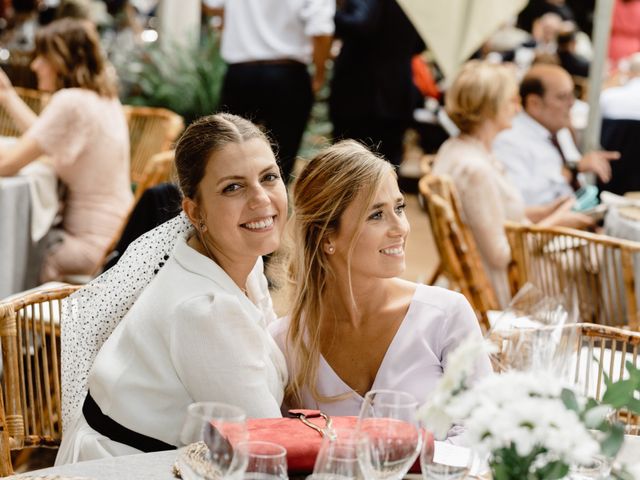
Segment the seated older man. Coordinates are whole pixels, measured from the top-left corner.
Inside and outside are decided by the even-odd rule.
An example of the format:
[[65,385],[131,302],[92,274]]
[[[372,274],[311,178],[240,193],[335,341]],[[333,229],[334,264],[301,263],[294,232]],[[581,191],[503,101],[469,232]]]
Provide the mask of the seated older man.
[[[560,66],[548,64],[537,64],[532,67],[521,82],[520,89],[521,102],[524,110],[517,115],[513,122],[512,128],[498,135],[493,146],[494,154],[504,165],[509,175],[522,194],[527,205],[541,205],[570,194],[578,187],[577,172],[593,172],[603,181],[608,181],[611,175],[609,161],[619,158],[619,152],[593,151],[573,161],[569,160],[558,139],[558,134],[570,126],[570,111],[574,102],[573,89],[573,82],[569,74]],[[571,135],[565,135],[563,139],[575,147]],[[574,225],[580,228],[584,226]]]

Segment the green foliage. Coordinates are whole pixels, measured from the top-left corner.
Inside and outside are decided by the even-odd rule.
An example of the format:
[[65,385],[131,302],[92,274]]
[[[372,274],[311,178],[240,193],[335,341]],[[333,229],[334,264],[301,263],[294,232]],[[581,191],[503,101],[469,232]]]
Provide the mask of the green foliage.
[[[560,397],[565,407],[577,414],[586,427],[599,431],[597,438],[600,444],[600,451],[605,457],[614,458],[622,446],[624,439],[624,428],[621,424],[616,422],[614,414],[621,409],[636,414],[640,414],[640,401],[637,397],[640,393],[640,369],[636,368],[631,362],[627,362],[626,367],[629,374],[628,379],[611,382],[609,378],[605,376],[606,390],[600,403],[590,398],[582,405],[572,390],[563,388]],[[535,464],[537,456],[547,453],[546,449],[540,447],[534,448],[528,456],[519,456],[513,443],[509,448],[503,448],[493,452],[490,463],[494,480],[514,480],[518,479],[533,480],[552,480],[564,478],[569,473],[569,465],[561,461],[553,461],[541,466]],[[612,478],[623,480],[631,480],[629,472],[621,471],[614,473]]]
[[614,417],[615,411],[623,409],[635,414],[640,414],[640,401],[636,397],[640,392],[640,369],[636,368],[632,362],[626,362],[626,368],[629,374],[628,379],[611,382],[610,378],[605,374],[606,390],[600,403],[592,399],[588,399],[584,406],[580,407],[575,394],[570,390],[564,389],[561,394],[561,398],[566,408],[575,412],[587,427],[600,431],[599,440],[602,454],[612,458],[619,452],[624,440],[624,427],[616,422]]
[[222,82],[226,68],[219,51],[219,38],[214,34],[203,35],[201,40],[196,47],[186,47],[175,44],[163,48],[158,44],[153,44],[137,54],[128,64],[125,72],[120,73],[132,86],[130,91],[123,100],[124,104],[141,105],[167,108],[183,116],[187,124],[196,118],[215,112],[218,106]]
[[493,451],[490,465],[493,480],[555,480],[560,479],[565,477],[569,471],[569,466],[565,463],[561,461],[553,461],[541,466],[535,465],[537,457],[547,452],[545,448],[534,448],[528,456],[520,456],[513,444],[508,448],[504,448]]

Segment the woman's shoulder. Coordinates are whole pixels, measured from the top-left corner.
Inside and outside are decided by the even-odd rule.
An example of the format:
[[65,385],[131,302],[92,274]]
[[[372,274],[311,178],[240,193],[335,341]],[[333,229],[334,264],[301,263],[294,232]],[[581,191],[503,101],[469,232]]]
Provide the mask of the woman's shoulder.
[[80,88],[64,88],[59,90],[58,90],[51,95],[50,101],[56,100],[59,101],[63,101],[76,100],[80,98],[85,99],[92,97],[97,96],[97,94],[91,90]]
[[446,312],[459,308],[461,304],[468,304],[466,298],[458,292],[437,286],[418,284],[412,301],[412,305],[422,306],[431,308]]
[[444,173],[452,175],[456,177],[460,175],[474,175],[479,174],[484,175],[492,171],[492,169],[489,155],[473,141],[457,137],[449,139],[443,144],[438,152],[434,162],[434,173]]

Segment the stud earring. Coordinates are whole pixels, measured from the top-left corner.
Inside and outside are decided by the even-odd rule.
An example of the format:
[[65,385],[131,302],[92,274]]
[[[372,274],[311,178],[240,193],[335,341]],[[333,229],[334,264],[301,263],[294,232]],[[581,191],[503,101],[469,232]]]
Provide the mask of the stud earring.
[[199,225],[199,230],[203,233],[207,231],[207,227],[204,221],[201,221]]
[[335,251],[335,247],[333,246],[329,246],[327,250],[329,254],[333,254]]

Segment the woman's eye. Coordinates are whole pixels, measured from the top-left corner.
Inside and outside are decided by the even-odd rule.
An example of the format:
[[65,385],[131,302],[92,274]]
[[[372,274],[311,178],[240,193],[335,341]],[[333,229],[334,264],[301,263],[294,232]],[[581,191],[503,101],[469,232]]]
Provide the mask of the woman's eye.
[[236,191],[240,189],[242,185],[234,183],[227,186],[221,191],[224,193],[231,193]]
[[263,181],[272,182],[277,180],[281,177],[276,173],[268,173],[263,177]]
[[382,211],[377,211],[370,215],[368,219],[371,220],[377,220],[382,218]]
[[404,203],[401,204],[396,206],[396,212],[399,214],[403,213],[406,209],[406,204]]

